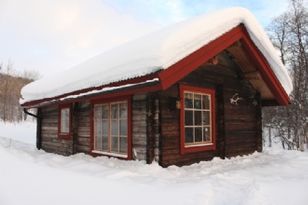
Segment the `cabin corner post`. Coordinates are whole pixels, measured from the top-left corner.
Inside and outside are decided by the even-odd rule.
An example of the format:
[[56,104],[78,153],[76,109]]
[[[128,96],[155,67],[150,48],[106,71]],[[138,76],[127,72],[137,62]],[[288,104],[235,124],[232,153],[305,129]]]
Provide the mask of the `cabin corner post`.
[[263,146],[262,141],[263,143],[262,130],[262,110],[261,95],[258,91],[256,94],[256,99],[257,103],[256,108],[257,109],[256,113],[257,123],[257,128],[256,132],[257,136],[256,149],[258,152],[262,152]]
[[72,121],[71,119],[72,126],[71,124],[72,128],[72,152],[73,154],[77,153],[78,139],[78,103],[73,103],[72,106],[72,111],[71,115]]
[[154,160],[157,161],[159,160],[159,102],[156,94],[150,94],[147,96],[146,105],[146,110],[147,115],[146,122],[146,137],[147,135],[146,144],[146,160],[148,164],[152,163]]
[[36,122],[37,120],[36,136],[36,146],[38,150],[40,150],[42,145],[42,141],[41,130],[42,129],[41,124],[42,126],[41,120],[42,122],[41,115],[41,108],[37,108],[37,115]]
[[154,101],[155,108],[154,111],[154,129],[155,133],[154,135],[155,139],[154,154],[155,157],[154,158],[156,162],[159,162],[160,156],[160,119],[160,114],[159,99],[157,95],[156,98]]

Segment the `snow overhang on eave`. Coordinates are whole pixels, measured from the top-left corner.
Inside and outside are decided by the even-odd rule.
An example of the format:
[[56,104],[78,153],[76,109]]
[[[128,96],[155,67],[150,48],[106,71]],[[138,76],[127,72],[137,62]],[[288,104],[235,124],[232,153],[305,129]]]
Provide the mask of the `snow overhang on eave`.
[[151,74],[132,79],[112,83],[107,85],[103,85],[98,87],[94,87],[76,91],[58,96],[47,98],[35,100],[24,102],[22,102],[22,98],[20,103],[23,108],[34,108],[52,104],[69,103],[77,102],[85,99],[92,100],[99,98],[102,99],[128,95],[137,94],[135,93],[153,92],[161,89],[159,78],[157,77],[157,73],[153,73]]

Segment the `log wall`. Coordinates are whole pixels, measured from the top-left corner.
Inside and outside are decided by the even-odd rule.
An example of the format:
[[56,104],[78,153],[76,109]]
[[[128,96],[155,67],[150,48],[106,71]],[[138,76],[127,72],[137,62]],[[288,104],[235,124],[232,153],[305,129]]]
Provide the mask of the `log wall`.
[[[185,165],[190,164],[204,160],[209,160],[216,156],[223,158],[239,155],[248,154],[260,149],[262,142],[260,119],[259,104],[259,96],[249,83],[244,79],[238,67],[215,66],[211,65],[204,65],[183,79],[179,82],[194,86],[212,88],[216,89],[216,143],[216,151],[205,151],[180,155],[180,110],[176,108],[175,103],[179,98],[179,83],[173,86],[160,94],[161,124],[160,123],[161,133],[161,153],[160,164],[165,167],[171,165]],[[231,104],[230,99],[237,92],[242,99],[238,105]]]
[[147,158],[147,149],[146,151],[147,145],[147,96],[145,95],[137,95],[133,97],[132,106],[132,140],[133,158],[135,159],[142,160],[146,160]]
[[76,126],[72,126],[76,130],[74,135],[77,136],[74,138],[75,152],[76,153],[81,153],[79,152],[86,153],[90,153],[90,125],[91,108],[91,104],[90,103],[85,101],[86,102],[81,102],[75,105],[75,109],[74,116],[75,121],[74,121]]
[[[71,108],[72,116],[72,127],[71,134],[72,136],[70,140],[58,139],[58,106],[48,106],[40,108],[41,122],[41,136],[42,144],[41,148],[46,151],[63,155],[70,155],[76,153],[83,153],[90,154],[90,134],[91,130],[90,125],[91,109],[91,104],[87,100],[82,102],[74,103]],[[158,137],[157,131],[158,127],[157,121],[158,117],[157,109],[153,108],[148,104],[149,98],[145,95],[137,95],[132,98],[132,146],[134,159],[152,161],[154,157],[158,157],[158,145],[156,144],[151,148],[152,142],[156,142],[159,140],[151,140],[146,136]],[[149,154],[151,149],[153,149],[153,156]],[[154,124],[157,125],[152,128],[149,123]],[[153,105],[157,105],[157,101],[155,101]]]
[[58,106],[49,106],[47,107],[43,107],[42,106],[40,115],[41,117],[41,148],[46,151],[49,152],[55,153],[67,156],[73,153],[73,142],[72,140],[68,140],[60,139],[58,137]]

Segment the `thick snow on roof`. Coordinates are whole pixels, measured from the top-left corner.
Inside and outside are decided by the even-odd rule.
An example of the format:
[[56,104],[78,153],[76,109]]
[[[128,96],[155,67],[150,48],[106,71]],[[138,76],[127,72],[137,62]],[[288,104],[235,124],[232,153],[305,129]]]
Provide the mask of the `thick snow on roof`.
[[252,40],[268,61],[277,77],[288,95],[292,90],[292,84],[289,76],[276,51],[265,32],[252,14],[248,10],[236,7],[220,11],[206,15],[199,16],[183,22],[178,23],[125,44],[110,50],[97,56],[58,75],[43,78],[24,87],[21,92],[23,98],[22,102],[27,102],[40,99],[53,97],[81,89],[104,85],[109,83],[140,76],[154,72],[161,69],[165,69],[205,45],[242,23],[244,24]]

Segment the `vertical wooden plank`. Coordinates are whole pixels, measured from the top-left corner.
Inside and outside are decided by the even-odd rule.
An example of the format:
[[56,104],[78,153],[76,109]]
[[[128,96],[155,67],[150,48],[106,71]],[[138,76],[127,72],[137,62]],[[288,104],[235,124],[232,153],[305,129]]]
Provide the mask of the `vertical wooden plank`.
[[78,138],[78,109],[79,103],[73,103],[72,107],[71,111],[72,110],[71,118],[72,122],[72,132],[71,130],[72,134],[72,138],[73,148],[72,152],[73,154],[77,153],[77,146],[78,142],[77,144]]
[[261,96],[259,92],[257,92],[255,98],[257,102],[256,109],[256,125],[257,123],[256,132],[256,145],[257,145],[256,149],[258,152],[262,152],[263,147],[262,142],[263,141],[262,134],[262,111]]
[[42,142],[41,130],[42,129],[41,127],[42,125],[41,120],[42,122],[41,116],[42,118],[41,113],[41,108],[37,108],[37,116],[36,120],[37,120],[36,140],[36,145],[37,149],[39,149],[40,151]]
[[154,160],[158,160],[159,156],[159,131],[158,126],[159,128],[158,122],[159,114],[157,96],[156,94],[149,94],[147,97],[146,105],[147,109],[147,116],[146,123],[147,131],[146,129],[147,135],[146,133],[147,138],[146,143],[147,141],[146,147],[147,151],[147,155],[146,160],[148,164],[152,163]]
[[153,119],[154,139],[155,139],[154,144],[154,157],[155,161],[159,162],[160,152],[160,123],[159,119],[160,114],[159,105],[159,99],[158,95],[156,95],[154,101],[154,108]]

